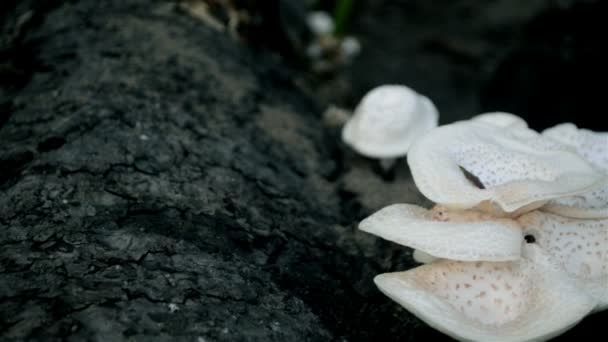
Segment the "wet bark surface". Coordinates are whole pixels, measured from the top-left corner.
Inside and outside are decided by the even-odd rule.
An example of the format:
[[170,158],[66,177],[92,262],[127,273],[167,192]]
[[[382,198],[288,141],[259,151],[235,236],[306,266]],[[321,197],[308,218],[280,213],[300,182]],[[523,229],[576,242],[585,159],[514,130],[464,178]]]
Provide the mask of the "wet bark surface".
[[[377,273],[412,268],[411,251],[356,231],[356,223],[371,211],[389,203],[422,201],[406,175],[387,181],[376,175],[373,163],[344,152],[333,133],[321,127],[320,108],[294,85],[290,72],[265,52],[253,52],[226,34],[210,28],[169,2],[134,0],[97,1],[66,2],[17,1],[4,3],[6,14],[2,17],[0,119],[0,332],[1,340],[292,341],[360,340],[409,341],[444,337],[377,292],[372,280]],[[591,317],[571,333],[594,328],[605,315]]]

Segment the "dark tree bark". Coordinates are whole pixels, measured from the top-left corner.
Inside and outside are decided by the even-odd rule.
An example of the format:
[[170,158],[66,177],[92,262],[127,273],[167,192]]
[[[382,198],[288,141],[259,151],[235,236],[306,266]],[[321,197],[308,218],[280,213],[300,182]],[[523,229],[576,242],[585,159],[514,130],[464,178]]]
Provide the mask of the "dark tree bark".
[[[256,53],[181,11],[172,2],[133,0],[57,2],[17,1],[5,3],[1,43],[0,151],[0,340],[78,340],[291,341],[366,340],[403,341],[443,337],[376,291],[372,276],[390,270],[403,270],[412,266],[409,251],[356,231],[356,223],[371,210],[403,196],[418,199],[411,187],[396,188],[401,194],[381,200],[373,196],[355,200],[361,188],[359,173],[371,174],[368,167],[343,176],[338,145],[324,130],[316,113],[321,110],[295,87],[289,72],[266,53]],[[374,177],[371,184],[381,188],[366,191],[387,196],[389,185]]]
[[0,131],[0,235],[2,267],[0,271],[0,326],[3,339],[83,339],[115,341],[131,339],[238,340],[280,341],[319,340],[358,335],[380,303],[388,302],[374,290],[371,279],[380,269],[363,256],[363,247],[354,238],[355,220],[345,220],[335,185],[328,181],[336,167],[317,116],[319,109],[295,89],[287,71],[275,66],[267,55],[255,55],[223,33],[211,29],[165,1],[90,1],[42,6],[33,2],[17,5],[5,25],[12,27],[19,18],[26,23],[4,48],[12,82],[4,84],[3,105],[5,119]]

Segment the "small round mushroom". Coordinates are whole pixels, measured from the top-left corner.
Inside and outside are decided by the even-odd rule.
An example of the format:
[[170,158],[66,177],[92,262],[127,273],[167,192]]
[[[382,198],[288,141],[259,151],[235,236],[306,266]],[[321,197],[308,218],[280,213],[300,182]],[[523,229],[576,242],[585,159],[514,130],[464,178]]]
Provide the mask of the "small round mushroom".
[[307,18],[307,22],[308,26],[313,33],[319,36],[331,34],[334,30],[334,26],[335,26],[333,18],[327,12],[321,11],[314,11],[309,14]]
[[342,53],[346,58],[350,58],[354,57],[360,53],[361,51],[361,45],[358,39],[349,35],[342,40],[340,48]]
[[381,166],[386,170],[391,168],[396,158],[406,155],[413,141],[433,128],[437,126],[438,118],[438,111],[432,102],[426,97],[403,85],[384,85],[373,89],[366,94],[356,108],[354,114],[342,129],[342,140],[359,153],[370,158],[381,159]]

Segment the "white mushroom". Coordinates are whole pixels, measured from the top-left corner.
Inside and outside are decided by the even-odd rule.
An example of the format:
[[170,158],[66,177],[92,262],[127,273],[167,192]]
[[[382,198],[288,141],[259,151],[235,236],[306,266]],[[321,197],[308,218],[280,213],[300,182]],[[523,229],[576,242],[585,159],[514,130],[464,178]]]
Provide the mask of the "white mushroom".
[[414,248],[414,259],[427,264],[405,272],[381,274],[374,279],[381,291],[433,327],[457,339],[477,341],[541,341],[560,334],[594,311],[608,309],[608,134],[578,129],[570,124],[557,126],[540,134],[527,128],[525,121],[508,113],[487,113],[468,121],[435,128],[415,141],[408,153],[408,162],[416,185],[425,196],[438,204],[431,211],[414,205],[398,204],[386,207],[362,221],[358,228],[388,240]]
[[566,274],[570,276],[595,299],[599,301],[598,310],[608,308],[608,219],[596,220],[568,218],[553,214],[539,211],[535,211],[521,216],[517,220],[521,225],[526,236],[541,249],[547,252],[552,260],[563,268]]
[[520,117],[510,113],[502,112],[490,112],[476,115],[470,120],[477,121],[495,125],[500,127],[509,128],[528,128],[527,122]]
[[542,132],[542,135],[573,147],[586,159],[606,171],[608,171],[608,132],[597,132],[585,129],[578,129],[573,123],[565,123],[547,129]]
[[581,157],[571,148],[547,138],[529,129],[523,128],[504,129],[498,126],[477,121],[464,121],[436,128],[424,135],[413,144],[408,154],[408,162],[415,182],[421,193],[434,202],[456,209],[464,209],[477,207],[494,212],[503,212],[512,215],[531,210],[543,205],[550,199],[581,194],[601,187],[608,178]]
[[557,335],[574,325],[593,310],[596,304],[595,300],[583,292],[551,262],[547,256],[534,245],[526,245],[526,257],[518,261],[508,262],[465,262],[442,260],[404,272],[382,274],[373,279],[382,292],[436,329],[457,339],[471,341],[532,341],[545,340]]
[[334,29],[334,21],[332,17],[326,12],[322,11],[315,11],[308,14],[307,19],[307,24],[310,30],[315,34],[320,36],[323,35],[328,35],[333,33]]
[[362,221],[359,225],[359,229],[405,246],[417,249],[434,257],[466,261],[503,261],[520,259],[521,253],[521,246],[523,239],[522,231],[514,220],[496,218],[484,213],[473,211],[452,211],[440,206],[427,210],[418,206],[406,204],[396,204],[384,208]]
[[346,36],[342,41],[340,45],[340,48],[343,55],[347,58],[352,58],[359,54],[361,51],[361,45],[358,39],[357,38],[350,36]]
[[[423,257],[427,254],[433,259],[421,261],[431,263],[406,272],[382,274],[374,279],[382,292],[436,329],[461,340],[485,341],[533,341],[546,340],[567,330],[589,313],[608,309],[608,219],[598,220],[568,218],[538,210],[524,214],[515,219],[499,219],[485,213],[470,211],[454,211],[438,206],[428,211],[417,206],[401,204],[388,206],[361,222],[360,228],[389,240],[421,249]],[[510,255],[509,261],[497,262],[492,250],[498,253],[520,251],[519,255]],[[434,259],[435,255],[447,259]]]
[[399,85],[385,85],[373,89],[365,95],[355,110],[354,114],[342,129],[342,139],[360,154],[372,158],[389,160],[383,163],[384,167],[390,167],[391,160],[406,155],[413,141],[433,128],[437,126],[438,116],[437,110],[431,101],[426,97],[405,86]]
[[[550,138],[572,147],[588,161],[604,172],[608,174],[608,132],[596,132],[584,129],[579,129],[574,125],[570,123],[566,123],[548,129],[542,132],[542,135]],[[575,196],[551,200],[544,209],[562,215],[581,218],[608,218],[608,181],[603,187]]]

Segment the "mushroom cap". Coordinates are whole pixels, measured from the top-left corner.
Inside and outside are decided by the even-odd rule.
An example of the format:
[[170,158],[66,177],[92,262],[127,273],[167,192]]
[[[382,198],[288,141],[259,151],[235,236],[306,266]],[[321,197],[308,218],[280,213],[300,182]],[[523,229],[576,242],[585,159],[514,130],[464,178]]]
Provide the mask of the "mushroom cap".
[[314,11],[309,13],[307,17],[307,24],[309,28],[314,34],[319,35],[326,35],[331,34],[334,30],[334,21],[330,14],[324,11]]
[[565,271],[570,277],[574,278],[589,295],[598,300],[600,308],[605,308],[608,304],[608,219],[602,219],[596,220],[569,218],[554,214],[539,211],[535,211],[523,215],[516,220],[523,228],[523,234],[534,237],[535,244],[549,255],[551,259]]
[[542,135],[550,138],[572,147],[588,161],[608,172],[608,132],[598,132],[585,129],[580,129],[575,125],[571,123],[563,123],[547,129],[542,132]]
[[545,340],[557,335],[574,325],[593,310],[596,304],[595,300],[583,292],[535,246],[527,245],[526,259],[509,262],[466,262],[447,260],[441,260],[404,272],[382,274],[373,279],[382,292],[437,330],[460,340],[475,341],[530,341]]
[[356,108],[353,116],[344,126],[342,132],[342,140],[362,155],[373,158],[392,158],[405,155],[415,139],[437,126],[438,118],[437,110],[431,101],[426,97],[405,86],[399,85],[384,85],[373,89],[366,94]]
[[500,127],[509,128],[528,128],[526,121],[520,117],[510,113],[504,112],[487,112],[475,116],[470,120],[482,122],[495,125]]
[[580,194],[597,189],[605,183],[607,177],[586,161],[571,148],[547,138],[529,129],[521,128],[506,129],[498,126],[477,121],[462,121],[433,129],[415,142],[408,153],[408,163],[415,182],[420,192],[433,202],[455,209],[466,209],[476,207],[491,207],[506,213],[512,213],[531,210],[540,207],[550,199]]
[[360,222],[359,229],[378,236],[384,239],[422,251],[434,257],[466,261],[502,261],[519,259],[521,255],[521,248],[523,237],[521,229],[517,223],[510,219],[496,218],[484,213],[476,211],[452,211],[438,205],[430,211],[418,206],[406,204],[395,204],[384,208]]
[[[542,131],[542,135],[555,140],[572,147],[589,162],[607,174],[608,174],[608,132],[596,132],[584,129],[578,129],[574,124],[568,123],[564,123]],[[562,215],[579,218],[608,218],[608,181],[603,187],[575,196],[556,199],[550,201],[544,209]]]

